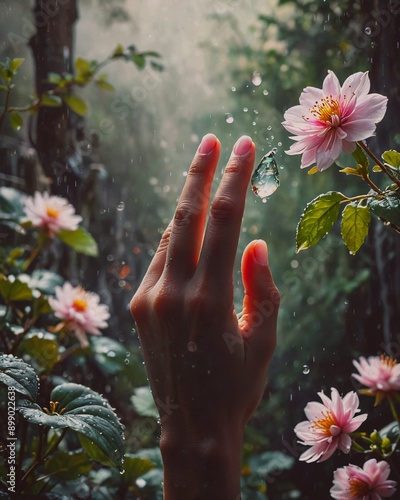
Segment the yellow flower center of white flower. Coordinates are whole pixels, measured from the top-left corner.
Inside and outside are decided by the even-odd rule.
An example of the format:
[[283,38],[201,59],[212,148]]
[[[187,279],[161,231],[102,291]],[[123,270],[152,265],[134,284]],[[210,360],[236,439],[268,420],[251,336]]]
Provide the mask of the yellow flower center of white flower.
[[46,212],[48,216],[53,218],[56,219],[58,218],[60,212],[54,208],[51,207],[47,207]]
[[349,481],[349,492],[352,496],[354,498],[361,498],[369,494],[370,493],[370,489],[369,485],[365,482],[359,479],[355,478],[350,478]]
[[80,312],[84,312],[87,308],[87,302],[83,299],[75,299],[73,302],[73,307],[76,311]]
[[319,120],[324,122],[331,121],[332,117],[335,116],[340,117],[340,109],[339,102],[333,99],[331,95],[330,97],[325,97],[321,98],[320,102],[316,101],[314,107],[310,110],[311,114]]
[[330,432],[331,426],[337,426],[337,423],[334,417],[330,412],[327,412],[322,414],[323,418],[314,420],[312,423],[312,427],[316,430],[322,431],[324,435],[330,436],[332,435],[331,430]]

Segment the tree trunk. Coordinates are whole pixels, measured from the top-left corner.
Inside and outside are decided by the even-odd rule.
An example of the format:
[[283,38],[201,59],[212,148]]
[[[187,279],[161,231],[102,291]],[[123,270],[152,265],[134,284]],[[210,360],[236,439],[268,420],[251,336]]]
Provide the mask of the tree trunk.
[[[79,122],[76,116],[65,105],[57,108],[47,107],[40,108],[37,116],[34,137],[33,141],[46,175],[52,180],[51,192],[67,198],[76,206],[77,195],[80,178],[80,163],[70,159],[76,160],[76,149],[74,145]],[[73,56],[74,24],[78,17],[76,0],[36,0],[33,12],[37,33],[31,38],[30,42],[35,62],[35,73],[36,91],[39,96],[45,91],[50,89],[54,86],[46,81],[49,73],[73,73]]]

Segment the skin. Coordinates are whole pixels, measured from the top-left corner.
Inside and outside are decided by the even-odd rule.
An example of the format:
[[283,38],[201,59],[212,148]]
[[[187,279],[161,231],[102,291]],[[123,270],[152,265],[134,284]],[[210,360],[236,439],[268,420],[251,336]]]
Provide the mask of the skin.
[[261,240],[252,241],[245,250],[242,259],[242,278],[245,291],[242,315],[235,314],[233,299],[233,269],[249,180],[254,166],[255,146],[249,137],[243,136],[235,145],[216,193],[208,210],[211,187],[220,152],[220,142],[210,133],[203,140],[193,160],[172,221],[164,233],[147,273],[131,302],[131,311],[136,323],[151,388],[161,419],[161,438],[160,445],[164,466],[164,500],[240,500],[240,466],[243,429],[263,396],[268,366],[276,344],[276,323],[279,304],[279,295],[269,268],[267,244]]

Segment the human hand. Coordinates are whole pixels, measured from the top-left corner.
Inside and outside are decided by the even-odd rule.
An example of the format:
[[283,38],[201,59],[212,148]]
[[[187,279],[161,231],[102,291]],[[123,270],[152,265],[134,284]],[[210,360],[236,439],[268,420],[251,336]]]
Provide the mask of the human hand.
[[[267,245],[261,240],[251,242],[245,250],[242,259],[242,277],[245,290],[242,315],[236,315],[233,302],[233,270],[248,184],[254,164],[255,147],[250,138],[245,136],[236,143],[211,206],[207,222],[207,213],[211,187],[220,152],[220,143],[211,133],[204,137],[191,166],[172,221],[163,235],[157,251],[142,282],[131,303],[131,311],[135,319],[151,388],[159,411],[162,425],[161,449],[168,474],[165,479],[166,497],[171,491],[171,498],[226,498],[232,500],[240,472],[240,453],[244,426],[256,408],[263,394],[268,364],[275,348],[277,314],[279,306],[279,294],[274,284],[268,264]],[[210,486],[199,496],[191,496],[196,489],[196,478],[191,469],[188,457],[194,455],[205,463],[202,477],[207,476],[207,463],[217,461],[225,471],[207,482]],[[223,485],[225,472],[228,484]]]

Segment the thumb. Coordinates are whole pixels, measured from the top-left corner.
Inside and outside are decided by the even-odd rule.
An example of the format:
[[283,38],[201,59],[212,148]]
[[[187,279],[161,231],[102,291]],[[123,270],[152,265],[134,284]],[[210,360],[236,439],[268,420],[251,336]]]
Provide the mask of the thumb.
[[258,352],[265,357],[267,351],[271,357],[276,344],[276,325],[280,299],[279,292],[275,285],[268,263],[268,249],[266,243],[262,240],[257,240],[250,243],[245,250],[242,259],[242,276],[245,292],[242,315],[239,321],[239,326],[244,338],[248,339],[248,343],[254,352]]

